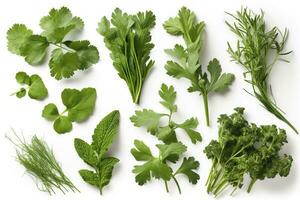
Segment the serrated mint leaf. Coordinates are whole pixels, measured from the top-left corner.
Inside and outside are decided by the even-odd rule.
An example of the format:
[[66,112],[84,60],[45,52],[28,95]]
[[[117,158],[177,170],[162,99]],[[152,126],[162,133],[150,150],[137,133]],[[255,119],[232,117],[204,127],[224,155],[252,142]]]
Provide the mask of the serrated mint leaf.
[[74,146],[80,158],[94,169],[94,171],[87,170],[83,169],[79,171],[80,174],[83,180],[88,183],[97,187],[98,187],[101,195],[104,187],[109,184],[113,171],[114,167],[119,161],[119,159],[110,156],[106,156],[106,153],[114,140],[115,136],[118,132],[119,124],[119,111],[111,111],[107,116],[102,119],[95,129],[94,133],[92,137],[93,141],[91,145],[82,140],[77,138],[74,141]]

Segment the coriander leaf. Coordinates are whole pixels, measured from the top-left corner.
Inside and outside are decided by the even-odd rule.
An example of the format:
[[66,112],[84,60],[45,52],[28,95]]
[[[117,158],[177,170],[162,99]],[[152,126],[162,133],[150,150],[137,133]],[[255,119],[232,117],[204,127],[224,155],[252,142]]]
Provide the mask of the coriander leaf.
[[90,45],[90,42],[86,40],[81,40],[83,41],[65,41],[64,44],[71,49],[75,50],[78,58],[79,64],[79,69],[82,70],[89,68],[91,66],[99,61],[99,53],[96,47],[92,45]]
[[176,44],[173,49],[166,49],[165,52],[169,55],[174,57],[179,61],[180,65],[183,65],[183,67],[186,63],[187,56],[187,52],[186,51],[182,45]]
[[74,141],[74,146],[76,151],[80,158],[86,162],[88,164],[93,167],[97,165],[98,164],[98,160],[97,156],[94,151],[91,145],[90,145],[84,141],[78,138],[75,138]]
[[173,86],[168,87],[167,85],[163,84],[162,83],[161,90],[159,92],[160,97],[164,100],[160,102],[160,103],[167,108],[172,112],[176,112],[177,110],[177,106],[175,105],[176,93]]
[[166,181],[170,180],[171,178],[172,173],[172,169],[167,165],[162,162],[158,159],[154,159],[152,160],[151,160],[142,165],[138,165],[134,166],[134,168],[132,172],[136,174],[135,180],[139,185],[143,185],[144,184],[151,179],[151,175],[152,176],[158,179],[162,179]]
[[[150,109],[144,109],[139,111],[135,111],[135,115],[133,115],[130,119],[134,126],[140,127],[142,126],[147,128],[147,132],[149,132],[160,140],[161,140],[166,144],[174,143],[178,142],[176,134],[176,129],[180,128],[184,130],[188,135],[194,144],[197,142],[202,140],[201,134],[194,130],[198,126],[198,122],[197,118],[192,118],[187,120],[181,124],[174,122],[172,119],[173,114],[177,111],[177,105],[175,104],[176,96],[176,92],[173,86],[169,86],[162,84],[159,94],[163,101],[159,102],[165,107],[169,109],[169,114],[162,114],[154,111]],[[168,118],[167,122],[162,118]]]
[[71,53],[69,52],[65,53],[61,50],[63,49],[54,49],[52,52],[50,61],[49,62],[51,77],[52,75],[55,79],[60,80],[63,78],[69,78],[74,75],[74,73],[79,67],[79,61],[77,56],[76,53]]
[[107,185],[108,185],[112,176],[112,174],[115,164],[117,164],[119,161],[119,159],[112,157],[107,157],[103,159],[102,159],[100,163],[99,178],[99,183],[100,193],[102,193],[103,188]]
[[26,62],[32,65],[42,64],[47,56],[49,46],[54,46],[55,48],[51,53],[49,62],[50,72],[51,76],[58,80],[65,78],[69,78],[74,75],[75,71],[80,70],[85,70],[99,61],[99,53],[96,47],[90,44],[89,40],[76,41],[64,40],[73,30],[82,30],[84,25],[83,21],[78,17],[73,17],[69,9],[65,7],[61,7],[60,9],[51,9],[48,16],[43,17],[40,22],[40,25],[43,30],[42,34],[35,34],[23,24],[14,24],[7,32],[7,49],[13,53],[24,57]]
[[72,123],[68,117],[64,116],[59,116],[59,117],[55,119],[53,126],[54,129],[57,133],[62,134],[68,132],[70,132],[72,129]]
[[211,86],[211,90],[217,92],[224,92],[222,91],[227,90],[234,80],[234,75],[230,73],[225,73],[223,74],[222,74],[220,78],[212,85]]
[[95,186],[98,186],[99,182],[99,178],[100,179],[96,173],[92,171],[84,169],[80,170],[79,169],[79,173],[83,180],[88,183]]
[[142,111],[135,111],[135,115],[133,115],[130,119],[133,124],[138,127],[144,126],[146,127],[148,132],[154,133],[156,132],[159,125],[160,118],[164,116],[163,114],[157,113],[152,110],[143,109]]
[[44,59],[46,55],[46,51],[49,45],[49,44],[45,37],[38,35],[32,35],[30,36],[29,36],[24,44],[20,48],[20,55],[25,57],[25,61],[31,65],[36,65],[41,63]]
[[141,141],[137,140],[134,141],[135,148],[133,148],[131,149],[131,153],[135,158],[138,161],[148,161],[152,159],[153,157],[150,149],[146,144]]
[[51,9],[48,16],[43,17],[40,22],[40,25],[43,30],[42,35],[47,37],[48,41],[56,43],[61,42],[68,33],[73,30],[76,29],[80,30],[83,29],[84,24],[82,20],[78,17],[73,17],[71,12],[68,8],[64,7],[59,8],[61,9]]
[[33,33],[30,29],[29,29],[23,24],[14,24],[7,32],[7,46],[9,51],[15,54],[20,55],[21,55],[21,51],[20,50],[21,48],[27,40]]
[[104,118],[103,118],[97,126],[94,131],[93,140],[92,144],[93,148],[101,158],[107,151],[110,147],[115,137],[118,132],[120,119],[120,112],[115,110],[110,113]]
[[178,63],[171,61],[167,61],[167,62],[165,66],[166,71],[167,69],[167,74],[178,79],[184,77],[186,77],[187,76],[184,68],[181,67]]
[[109,157],[105,156],[105,155],[112,143],[114,138],[118,131],[119,125],[119,111],[111,111],[107,116],[102,119],[95,129],[94,133],[92,137],[93,141],[91,145],[82,140],[77,138],[74,141],[74,146],[77,153],[81,159],[92,167],[95,170],[93,171],[83,169],[79,171],[80,174],[83,180],[88,183],[97,187],[98,187],[101,195],[104,187],[109,184],[113,171],[114,167],[119,161],[119,159],[113,157]]
[[38,75],[34,74],[35,75],[30,76],[30,84],[31,82],[28,92],[29,97],[33,99],[41,100],[48,96],[48,91],[44,84],[42,80]]
[[198,122],[197,118],[189,118],[191,119],[187,119],[184,123],[180,124],[178,124],[178,127],[182,129],[187,133],[191,140],[193,144],[196,144],[198,140],[200,143],[202,140],[201,134],[198,132],[194,130],[193,129],[197,128],[198,124]]
[[197,160],[196,162],[194,157],[190,157],[188,158],[184,158],[184,159],[181,165],[178,169],[175,174],[183,174],[187,176],[189,180],[190,183],[195,184],[197,183],[200,178],[200,176],[194,171],[192,170],[196,170],[199,166],[200,165],[198,161]]
[[187,147],[181,143],[179,142],[180,143],[163,144],[158,144],[156,145],[160,152],[160,157],[163,161],[167,160],[169,156],[174,156],[174,155],[178,156],[185,152],[187,149]]
[[42,112],[42,116],[47,119],[53,121],[59,116],[59,112],[55,104],[51,103],[49,104],[47,104],[44,108]]

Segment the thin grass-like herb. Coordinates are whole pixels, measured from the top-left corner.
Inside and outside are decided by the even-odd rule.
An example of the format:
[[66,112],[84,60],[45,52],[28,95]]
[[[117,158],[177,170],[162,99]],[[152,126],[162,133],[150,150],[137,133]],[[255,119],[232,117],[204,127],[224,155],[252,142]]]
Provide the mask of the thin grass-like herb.
[[268,77],[274,64],[278,61],[290,62],[283,57],[291,53],[292,51],[285,52],[285,47],[288,37],[288,31],[286,28],[283,33],[275,26],[269,30],[267,30],[264,18],[264,13],[256,14],[247,8],[243,8],[234,15],[227,12],[235,21],[233,24],[226,21],[226,23],[230,29],[238,38],[236,49],[235,51],[228,42],[228,51],[232,59],[246,68],[246,72],[244,73],[245,81],[252,84],[253,94],[263,105],[268,111],[284,122],[289,126],[297,133],[298,133],[297,129],[290,123],[284,115],[285,113],[277,106],[272,94],[271,86],[268,82]]
[[15,146],[16,150],[16,157],[18,162],[25,167],[27,172],[35,179],[38,189],[42,191],[47,192],[51,195],[56,193],[55,189],[59,190],[64,194],[69,191],[73,191],[74,192],[79,191],[62,171],[61,167],[55,157],[53,151],[49,147],[46,142],[39,138],[35,135],[32,137],[31,142],[27,142],[24,137],[18,136],[15,131],[13,131],[15,139],[7,137]]

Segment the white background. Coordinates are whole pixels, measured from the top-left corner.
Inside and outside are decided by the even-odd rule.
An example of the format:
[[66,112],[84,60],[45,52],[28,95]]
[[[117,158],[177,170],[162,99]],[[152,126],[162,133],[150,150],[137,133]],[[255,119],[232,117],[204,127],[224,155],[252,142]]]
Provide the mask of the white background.
[[[236,39],[226,26],[224,20],[228,18],[223,11],[234,12],[244,5],[258,12],[260,8],[265,11],[267,24],[271,26],[277,25],[281,28],[287,27],[290,31],[290,37],[286,48],[295,51],[288,58],[292,63],[278,63],[273,69],[270,80],[277,103],[287,114],[288,119],[300,130],[299,110],[300,92],[300,73],[299,44],[300,26],[299,21],[300,15],[298,1],[286,0],[282,1],[270,0],[170,0],[121,0],[117,1],[109,0],[105,1],[47,0],[38,1],[28,0],[2,0],[0,10],[0,133],[0,156],[1,160],[0,171],[0,199],[88,199],[92,200],[101,199],[141,199],[148,200],[157,199],[162,200],[175,199],[214,199],[207,194],[204,186],[211,163],[202,152],[204,148],[212,138],[217,138],[217,128],[216,119],[220,113],[232,113],[234,107],[241,106],[246,107],[246,115],[249,120],[259,124],[268,124],[273,123],[287,130],[289,143],[284,147],[284,152],[293,155],[294,159],[293,166],[288,178],[277,178],[256,183],[251,193],[247,194],[244,189],[237,191],[234,197],[226,196],[222,199],[256,200],[299,199],[300,193],[299,161],[300,145],[300,138],[292,130],[261,107],[257,100],[244,92],[243,88],[251,89],[243,80],[242,74],[243,68],[231,62],[226,50],[226,41],[234,42]],[[141,139],[151,146],[154,151],[157,140],[143,129],[134,127],[128,119],[136,109],[151,108],[163,112],[164,108],[159,103],[158,91],[162,82],[174,85],[178,94],[177,103],[180,110],[174,118],[179,121],[193,116],[198,116],[200,124],[198,128],[203,137],[203,142],[194,146],[186,137],[182,137],[182,141],[188,145],[187,155],[195,156],[201,163],[199,171],[201,178],[197,185],[190,185],[184,176],[179,178],[183,193],[179,196],[174,184],[170,183],[170,193],[166,193],[164,186],[161,181],[154,180],[141,187],[135,183],[134,176],[131,171],[136,162],[130,154],[134,139]],[[6,44],[6,31],[15,23],[24,23],[36,33],[40,33],[39,22],[40,18],[46,15],[51,8],[58,8],[64,5],[69,7],[74,15],[83,18],[85,25],[83,33],[78,35],[78,39],[87,39],[99,48],[101,61],[86,71],[78,73],[69,80],[57,81],[50,76],[47,64],[34,67],[28,65],[20,56],[14,55],[7,51]],[[211,59],[215,57],[220,60],[224,71],[236,74],[236,79],[229,92],[224,95],[211,95],[209,99],[210,107],[211,127],[206,127],[204,117],[202,100],[197,93],[189,93],[185,90],[189,85],[188,80],[176,80],[166,75],[164,65],[168,58],[162,49],[173,47],[174,43],[182,41],[167,34],[162,27],[163,22],[170,17],[176,16],[179,8],[184,5],[193,10],[199,19],[206,22],[206,38],[202,63],[206,64]],[[156,26],[152,32],[155,47],[151,55],[156,62],[154,69],[145,83],[140,106],[136,106],[132,103],[125,82],[118,77],[109,57],[109,51],[104,47],[103,38],[96,32],[97,24],[104,15],[109,17],[116,6],[129,13],[150,9],[157,15]],[[15,161],[15,154],[13,146],[4,138],[5,134],[11,135],[10,128],[14,128],[17,132],[22,133],[28,138],[35,134],[44,138],[53,149],[65,172],[82,193],[59,194],[52,196],[38,191],[30,177],[24,173],[24,168]],[[97,189],[83,182],[78,174],[79,169],[88,167],[77,155],[73,147],[73,138],[78,137],[90,142],[93,129],[103,116],[115,109],[119,109],[121,113],[121,129],[112,149],[112,153],[122,161],[116,166],[110,185],[104,189],[104,194],[101,198]],[[59,93],[65,88],[81,88],[90,86],[97,88],[98,96],[95,113],[83,124],[74,124],[73,131],[64,135],[57,135],[52,128],[52,124],[41,117],[41,112],[44,105],[50,102],[54,102],[63,110]],[[45,101],[40,102],[27,98],[19,99],[8,95],[20,87],[13,78],[20,69],[30,74],[37,73],[42,77],[49,90],[49,96]]]

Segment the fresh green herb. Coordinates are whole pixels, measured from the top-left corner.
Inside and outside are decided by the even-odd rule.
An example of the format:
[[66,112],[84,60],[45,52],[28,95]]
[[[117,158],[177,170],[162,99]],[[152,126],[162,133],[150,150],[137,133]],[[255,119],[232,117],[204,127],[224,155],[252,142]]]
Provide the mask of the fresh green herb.
[[149,147],[141,141],[135,139],[134,143],[135,147],[131,149],[131,153],[137,161],[144,161],[145,163],[141,165],[134,166],[133,173],[137,174],[136,175],[135,180],[139,185],[143,185],[152,178],[161,179],[164,181],[167,193],[169,192],[168,183],[172,178],[174,180],[178,189],[179,193],[181,193],[181,189],[178,181],[177,180],[176,176],[180,174],[187,176],[190,183],[195,184],[200,178],[198,174],[194,171],[199,167],[199,162],[195,161],[194,157],[184,158],[182,164],[174,173],[172,168],[170,167],[168,162],[176,163],[181,155],[186,151],[187,147],[180,142],[167,144],[159,144],[155,146],[159,149],[159,154],[157,157],[153,156],[151,151]]
[[83,169],[78,172],[84,181],[99,188],[101,194],[105,186],[109,184],[115,164],[119,162],[119,161],[116,157],[106,156],[107,152],[111,145],[115,137],[118,132],[119,126],[119,120],[120,116],[119,111],[113,111],[104,118],[101,121],[97,126],[92,137],[93,141],[91,145],[82,140],[77,137],[74,141],[74,145],[77,152],[80,158],[86,163],[94,169],[94,171]]
[[21,98],[25,96],[28,89],[28,94],[30,98],[38,100],[42,100],[48,96],[48,91],[43,82],[41,78],[41,77],[36,74],[29,76],[27,73],[23,72],[18,72],[15,77],[16,81],[20,84],[25,85],[27,85],[27,87],[23,87],[21,88],[17,91],[10,95],[15,95],[19,98]]
[[35,34],[23,24],[15,24],[7,31],[8,50],[13,53],[24,57],[26,62],[32,65],[36,65],[42,63],[45,59],[48,47],[52,44],[55,48],[51,54],[49,63],[51,75],[52,76],[59,80],[63,78],[71,78],[76,70],[84,70],[88,68],[99,61],[99,54],[97,48],[89,43],[87,40],[77,41],[63,40],[69,33],[83,29],[84,25],[83,21],[78,17],[73,17],[69,9],[65,7],[58,9],[51,9],[48,16],[43,17],[40,21],[40,26],[43,31],[41,34]]
[[150,52],[154,46],[151,42],[151,36],[150,31],[155,25],[155,15],[150,11],[140,12],[135,15],[128,15],[117,8],[112,15],[111,23],[114,27],[111,27],[110,23],[106,17],[103,17],[99,25],[97,30],[104,38],[105,45],[111,52],[110,56],[113,61],[113,64],[119,75],[126,83],[128,87],[134,103],[139,103],[143,85],[148,74],[154,64],[154,60],[150,60]]
[[182,36],[185,43],[185,47],[176,43],[173,49],[166,49],[165,52],[175,58],[175,61],[168,61],[165,67],[167,74],[176,78],[185,78],[191,81],[191,87],[187,88],[189,92],[199,92],[203,98],[206,120],[207,125],[209,126],[209,118],[208,95],[213,92],[222,92],[228,89],[234,79],[234,75],[229,73],[222,73],[221,65],[217,59],[214,59],[210,61],[207,67],[210,77],[208,79],[208,73],[204,72],[200,63],[200,56],[203,44],[204,22],[198,22],[194,13],[185,7],[182,7],[179,11],[178,16],[174,18],[171,18],[164,23],[164,27],[169,34],[176,36]]
[[244,176],[248,174],[251,180],[247,190],[249,193],[257,180],[263,180],[267,178],[273,178],[277,175],[285,177],[289,174],[293,159],[292,156],[284,154],[282,157],[279,153],[285,143],[287,143],[287,139],[285,130],[279,129],[274,125],[263,125],[259,127],[254,124],[249,124],[247,120],[243,117],[244,108],[236,108],[234,113],[229,116],[224,114],[219,117],[218,121],[219,125],[218,140],[212,140],[208,146],[204,150],[208,158],[212,160],[212,167],[206,184],[208,192],[217,196],[230,186],[233,186],[233,193],[237,188],[241,188],[243,185]]
[[[55,131],[60,134],[72,131],[72,122],[81,122],[87,119],[92,113],[94,109],[96,100],[96,96],[97,96],[95,88],[85,88],[80,91],[76,89],[64,89],[61,95],[62,101],[66,108],[62,113],[59,113],[56,104],[50,103],[44,107],[42,114],[43,117],[49,120],[54,122],[53,126]],[[64,115],[67,111],[68,115]]]
[[51,195],[51,194],[55,194],[55,189],[59,190],[64,194],[70,190],[74,192],[79,191],[68,178],[63,172],[59,163],[56,159],[53,152],[49,147],[46,142],[36,136],[32,136],[31,142],[27,142],[25,139],[20,137],[14,132],[16,139],[8,138],[15,146],[16,149],[17,159],[20,164],[24,166],[28,173],[35,179],[38,189],[42,191],[47,192]]
[[[267,110],[288,125],[297,133],[299,132],[296,129],[286,118],[283,111],[277,106],[270,93],[272,93],[271,86],[268,82],[268,77],[273,66],[279,61],[289,62],[283,58],[283,57],[291,53],[291,51],[285,52],[285,47],[288,37],[288,32],[286,28],[282,33],[277,27],[267,30],[264,18],[264,13],[256,14],[244,7],[241,11],[238,11],[236,15],[228,14],[233,17],[236,22],[232,24],[226,22],[230,29],[238,38],[236,50],[234,50],[228,42],[228,51],[231,56],[232,60],[245,67],[246,71],[244,74],[245,78],[245,81],[252,85],[253,92],[255,97],[262,103],[266,110]],[[273,61],[269,62],[270,58]]]
[[[198,122],[197,118],[192,118],[188,119],[181,123],[175,123],[172,119],[173,114],[177,112],[177,105],[175,104],[176,96],[176,92],[173,86],[168,87],[166,84],[162,84],[159,94],[162,100],[160,103],[169,110],[169,113],[158,113],[152,110],[148,109],[144,109],[140,111],[136,111],[134,117],[133,115],[130,119],[135,126],[139,127],[143,126],[146,127],[148,132],[155,136],[160,140],[167,144],[171,143],[178,142],[176,134],[176,131],[178,128],[184,130],[190,139],[192,143],[196,143],[202,141],[202,137],[201,137],[200,133],[194,130],[198,126]],[[163,118],[167,118],[167,124],[163,126]]]

